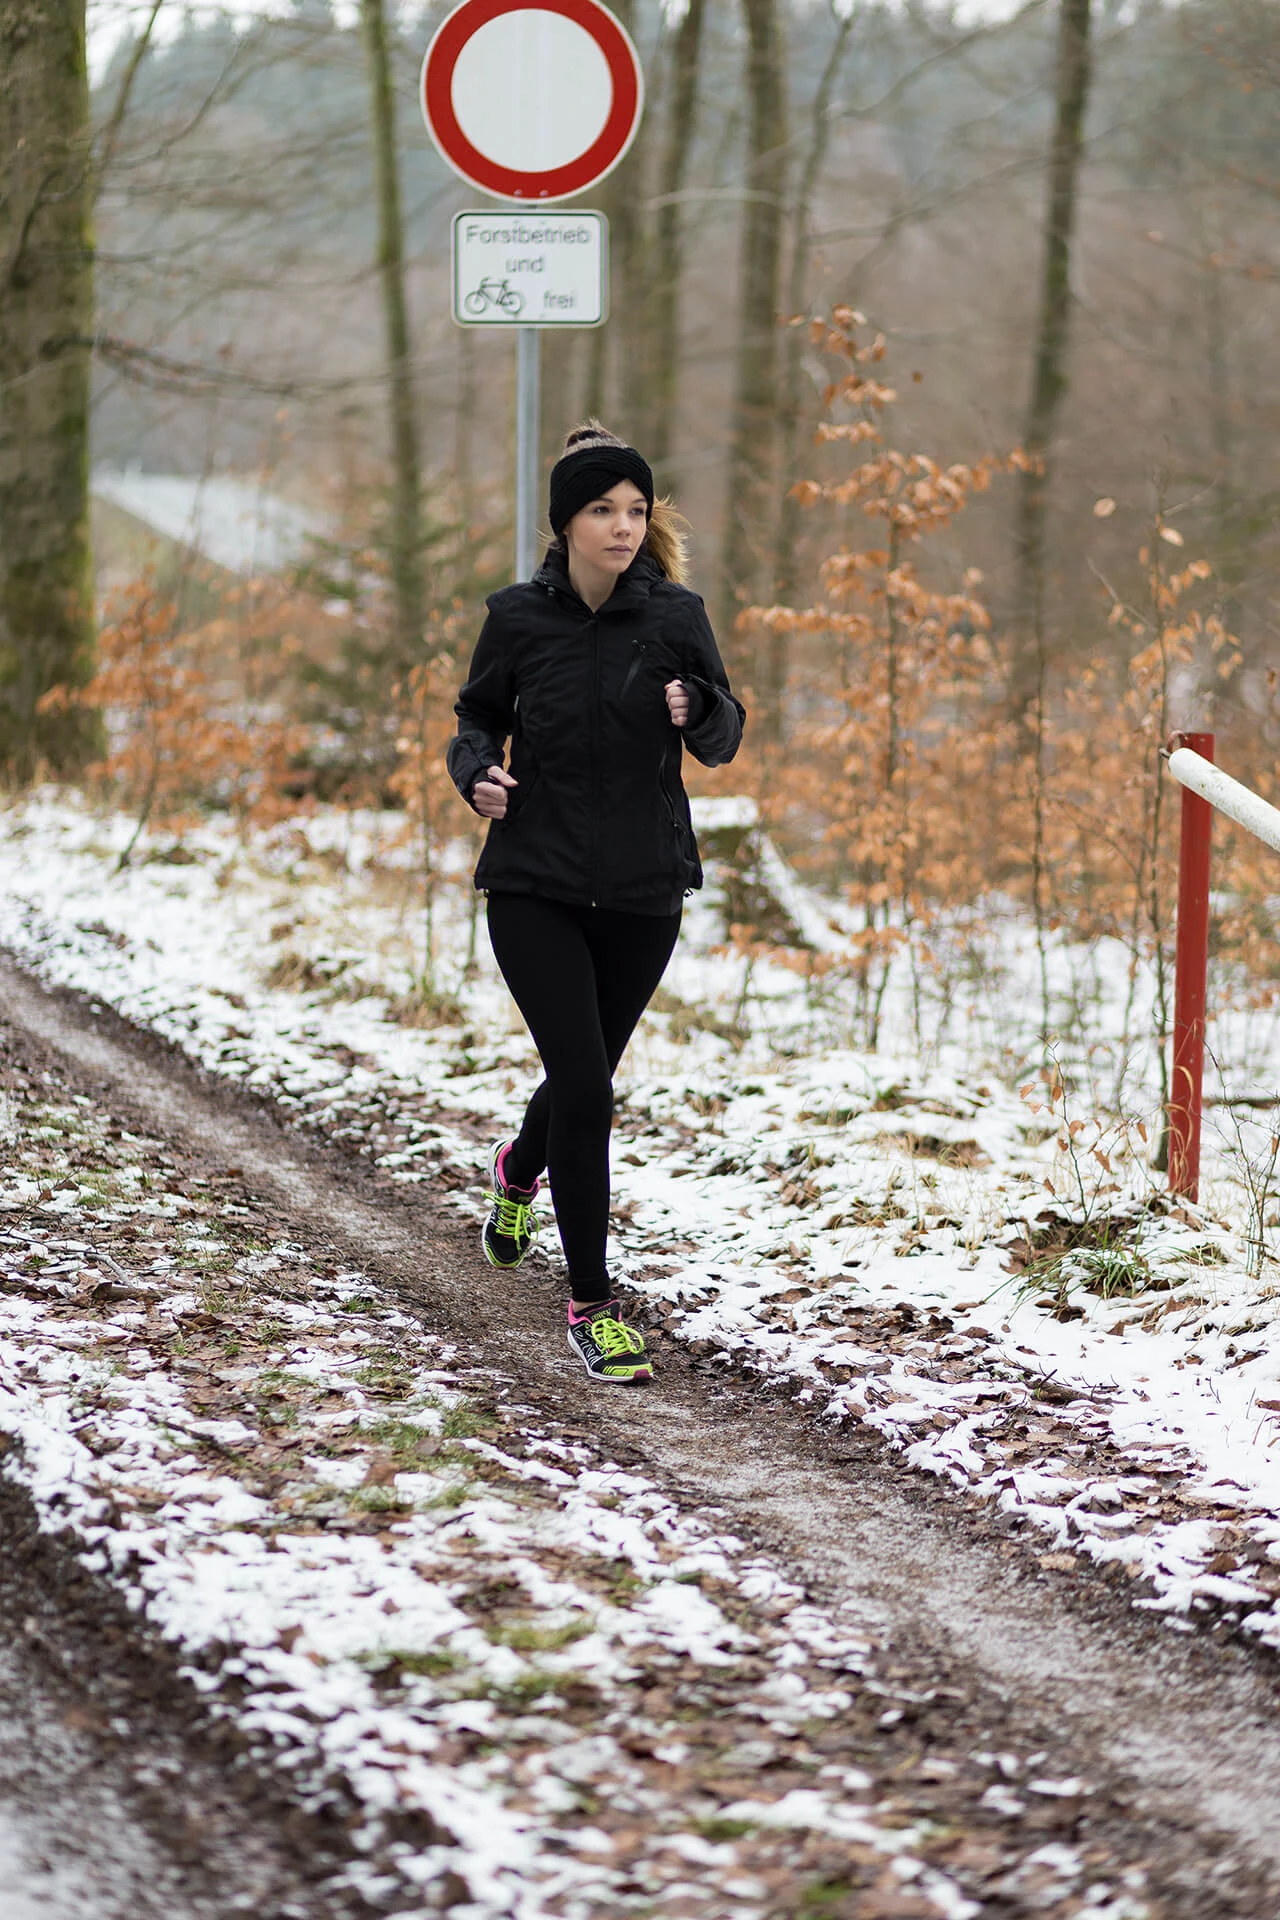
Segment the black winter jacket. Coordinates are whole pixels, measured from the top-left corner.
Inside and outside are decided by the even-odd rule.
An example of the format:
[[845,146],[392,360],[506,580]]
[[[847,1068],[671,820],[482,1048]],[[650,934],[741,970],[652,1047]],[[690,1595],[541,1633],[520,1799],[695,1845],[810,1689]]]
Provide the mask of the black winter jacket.
[[[682,741],[708,767],[730,762],[740,742],[745,711],[733,697],[702,602],[696,594],[667,580],[646,553],[639,554],[596,614],[573,591],[563,556],[553,551],[533,579],[495,592],[456,709],[459,730],[447,753],[450,774],[466,801],[491,765],[504,765],[504,743],[510,738],[511,789],[505,819],[492,822],[474,879],[478,888],[646,914],[675,913],[685,892],[702,885],[702,873],[681,776]],[[683,732],[672,725],[663,689],[675,677],[691,692],[690,720]]]

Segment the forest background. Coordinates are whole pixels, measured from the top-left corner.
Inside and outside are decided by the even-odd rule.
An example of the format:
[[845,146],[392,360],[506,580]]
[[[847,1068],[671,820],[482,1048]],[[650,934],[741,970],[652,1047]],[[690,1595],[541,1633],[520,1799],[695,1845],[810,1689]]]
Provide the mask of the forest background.
[[[1280,38],[1265,0],[1124,5],[1036,0],[1004,18],[920,5],[617,0],[645,64],[649,104],[636,146],[593,197],[612,221],[613,310],[603,329],[544,335],[543,442],[548,465],[567,424],[593,412],[645,449],[695,528],[696,575],[752,714],[747,755],[705,789],[752,793],[789,855],[852,909],[850,967],[869,1042],[892,967],[930,965],[943,927],[997,912],[1029,917],[1039,943],[1044,1033],[1053,1027],[1047,943],[1110,932],[1154,975],[1157,1037],[1166,1027],[1172,813],[1158,752],[1171,727],[1213,726],[1232,771],[1268,792],[1276,748],[1277,504]],[[5,123],[0,146],[0,635],[4,758],[12,778],[86,770],[151,821],[219,803],[254,819],[319,799],[404,806],[431,890],[445,840],[469,829],[439,765],[459,674],[489,591],[510,567],[513,337],[456,328],[449,319],[448,222],[475,198],[433,154],[416,105],[418,66],[444,8],[303,0],[248,18],[165,0],[98,10],[98,27],[126,25],[86,85],[82,3],[0,8]],[[155,559],[119,511],[96,510],[97,592],[88,592],[87,448],[96,464],[208,478],[234,472],[302,506],[327,530],[304,565],[272,579],[236,579],[175,550]],[[1250,995],[1272,992],[1271,878],[1243,834],[1224,841],[1214,940]],[[780,938],[745,912],[734,939]],[[799,943],[798,967],[833,964]]]

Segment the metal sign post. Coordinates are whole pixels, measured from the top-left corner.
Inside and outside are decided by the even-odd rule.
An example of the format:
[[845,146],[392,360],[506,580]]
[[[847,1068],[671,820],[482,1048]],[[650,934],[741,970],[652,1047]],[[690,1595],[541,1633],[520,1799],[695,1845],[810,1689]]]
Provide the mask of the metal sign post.
[[539,499],[540,359],[540,331],[535,325],[519,325],[517,330],[516,458],[515,511],[515,578],[519,581],[530,579],[537,566],[537,526]]
[[420,95],[427,128],[444,161],[469,184],[517,205],[456,216],[453,231],[453,317],[459,325],[517,328],[515,538],[516,578],[526,580],[535,569],[539,486],[539,330],[545,326],[600,326],[607,316],[607,222],[598,211],[554,211],[551,204],[589,190],[619,163],[635,136],[643,107],[643,74],[631,37],[600,0],[462,0],[439,27],[424,59]]

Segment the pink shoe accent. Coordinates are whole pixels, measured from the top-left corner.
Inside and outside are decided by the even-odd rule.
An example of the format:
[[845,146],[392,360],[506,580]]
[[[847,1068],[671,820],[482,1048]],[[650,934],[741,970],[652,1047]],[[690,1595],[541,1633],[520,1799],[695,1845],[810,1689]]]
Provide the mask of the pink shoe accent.
[[616,1304],[612,1299],[594,1303],[581,1312],[575,1311],[574,1303],[570,1301],[568,1307],[568,1319],[571,1326],[580,1324],[591,1319],[604,1309],[613,1308]]
[[[512,1143],[507,1143],[502,1149],[495,1164],[495,1169],[499,1183],[506,1189],[508,1185],[505,1172],[505,1163]],[[537,1195],[540,1190],[540,1181],[536,1180],[531,1189],[513,1187],[512,1190],[519,1193],[528,1193],[531,1197]]]

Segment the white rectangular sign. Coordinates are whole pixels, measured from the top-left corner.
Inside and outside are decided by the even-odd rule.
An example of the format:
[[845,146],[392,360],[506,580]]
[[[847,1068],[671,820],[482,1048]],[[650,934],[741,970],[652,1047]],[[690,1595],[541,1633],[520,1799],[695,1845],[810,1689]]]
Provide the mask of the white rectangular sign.
[[453,319],[460,325],[596,326],[608,317],[608,219],[599,211],[518,209],[459,213],[453,220],[452,281]]

